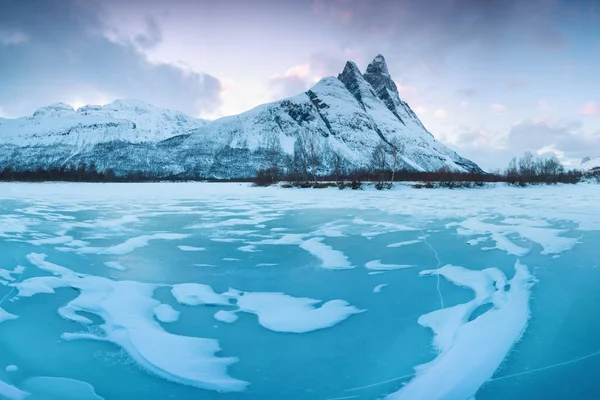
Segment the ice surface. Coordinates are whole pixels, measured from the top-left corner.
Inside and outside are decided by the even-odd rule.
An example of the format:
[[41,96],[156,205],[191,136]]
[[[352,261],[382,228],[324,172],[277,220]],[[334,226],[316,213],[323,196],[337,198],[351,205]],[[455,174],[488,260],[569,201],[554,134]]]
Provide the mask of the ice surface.
[[[146,350],[138,340],[161,340],[164,331],[219,340],[224,352],[186,351],[201,358],[238,357],[242,360],[227,374],[251,382],[250,390],[240,397],[266,397],[271,389],[286,398],[310,397],[309,389],[328,398],[343,397],[345,388],[382,382],[408,373],[424,358],[421,343],[431,340],[431,362],[419,368],[405,398],[423,389],[430,398],[451,398],[465,394],[490,399],[537,395],[561,394],[583,387],[599,394],[593,385],[587,385],[598,359],[561,369],[574,378],[560,383],[545,371],[518,378],[527,384],[513,386],[513,379],[495,381],[476,391],[493,371],[502,378],[592,352],[597,334],[589,320],[594,305],[583,300],[594,293],[598,262],[592,258],[600,229],[599,185],[511,188],[499,185],[475,191],[415,190],[399,184],[390,191],[289,190],[280,188],[254,188],[238,184],[153,184],[125,185],[49,184],[33,185],[0,183],[0,211],[5,236],[0,237],[0,297],[8,296],[2,306],[20,319],[2,324],[3,335],[21,335],[48,340],[53,358],[65,350],[65,365],[70,361],[72,344],[59,340],[58,332],[65,332],[65,339],[105,339],[113,343],[79,343],[91,356],[105,350],[127,356],[153,375],[122,382],[112,374],[128,366],[113,366],[124,361],[94,357],[93,374],[106,374],[106,383],[81,370],[70,376],[107,386],[133,387],[161,377],[182,383],[194,378],[179,376],[173,361]],[[255,325],[261,319],[256,312],[242,311],[236,300],[246,294],[220,292],[232,286],[256,293],[282,292],[289,296],[324,300],[308,308],[317,309],[330,299],[343,299],[366,312],[334,327],[307,334],[276,333]],[[532,323],[516,347],[500,341],[517,336],[521,308],[515,306],[521,287],[506,268],[516,259],[512,253],[522,254],[544,284],[532,288]],[[331,271],[303,266],[323,263],[299,246],[311,239],[343,254],[352,266],[380,258],[379,264],[414,264],[416,269],[399,272],[375,269]],[[134,237],[151,235],[159,231],[188,233],[191,237],[173,242],[149,241],[148,250],[123,256],[115,255],[78,254],[77,238],[90,243],[82,246],[104,250]],[[149,333],[141,339],[134,333],[129,347],[104,328],[104,315],[119,298],[119,309],[133,302],[144,311],[126,313]],[[212,295],[228,303],[209,307],[195,298],[196,309],[178,305],[168,292],[173,286],[158,282],[210,282]],[[17,363],[22,371],[0,378],[22,390],[18,378],[38,363],[44,369],[44,355],[33,354],[33,347],[5,344],[5,364]],[[223,218],[244,220],[261,215],[281,214],[274,228],[238,230],[235,226],[183,231],[188,223],[219,223]],[[466,266],[471,262],[502,268],[508,278],[494,268],[472,273],[449,266],[434,271],[430,251],[420,244],[394,249],[386,245],[416,241],[422,229],[442,261]],[[156,380],[150,384],[158,390],[146,398],[154,400],[170,395],[183,398],[195,390]],[[211,238],[233,239],[236,243],[216,243],[198,260],[179,250],[177,245],[210,243]],[[134,301],[139,289],[114,286],[120,278],[156,282],[155,291]],[[181,322],[168,325],[156,319],[155,310],[163,301],[182,311]],[[109,260],[133,267],[108,280],[100,276],[93,286],[91,277],[74,271],[110,275],[102,264]],[[401,388],[407,378],[355,393],[371,399]],[[396,226],[353,223],[354,218],[419,228],[415,231],[392,234]],[[336,360],[345,372],[332,378],[322,360]],[[389,356],[385,370],[369,354],[382,349]],[[56,253],[58,244],[48,243],[35,246],[30,240],[62,241],[70,253]],[[235,345],[236,339],[269,344],[264,350]],[[295,316],[295,303],[285,311],[257,310],[266,315]],[[421,310],[424,305],[438,304],[437,281],[447,308]],[[564,329],[556,332],[558,319],[582,340],[569,341]],[[297,352],[290,364],[273,362],[285,351]],[[60,306],[78,296],[90,301],[78,308]],[[497,240],[510,251],[479,252],[478,248],[497,247]],[[401,325],[384,323],[380,316],[392,312]],[[551,342],[560,334],[566,346],[558,353]],[[25,256],[33,251],[50,257],[30,257],[40,268],[31,267]],[[54,309],[69,321],[35,312]],[[262,253],[243,253],[237,248],[252,245]],[[439,382],[441,394],[421,379]],[[195,262],[211,263],[215,268],[193,268]],[[374,288],[388,282],[390,286],[371,297]],[[34,329],[52,318],[52,329]],[[12,299],[57,291],[35,299]],[[222,257],[239,257],[239,262],[225,263]],[[345,350],[365,346],[363,353]],[[565,296],[548,293],[558,288]],[[502,374],[495,367],[505,361]],[[115,316],[105,322],[115,327]],[[429,267],[422,278],[416,272]],[[130,325],[120,331],[129,336]],[[397,340],[398,329],[402,329],[402,341]],[[267,305],[278,307],[279,298]],[[52,238],[71,236],[73,241]],[[375,239],[373,234],[389,232]],[[305,368],[296,369],[296,360]],[[208,397],[223,395],[205,392]]]
[[[77,313],[82,311],[98,315],[105,321],[100,327],[105,336],[100,336],[90,333],[66,333],[62,336],[64,340],[89,339],[109,341],[123,348],[141,367],[167,380],[200,388],[225,391],[237,391],[245,389],[246,383],[228,376],[226,368],[237,360],[233,358],[221,358],[214,355],[220,350],[217,340],[176,335],[166,332],[154,318],[155,308],[161,304],[151,296],[158,285],[127,281],[114,281],[101,277],[78,274],[64,267],[48,262],[45,254],[30,254],[27,258],[35,266],[57,276],[29,278],[26,295],[34,295],[36,287],[42,290],[37,293],[45,293],[49,278],[54,278],[53,287],[71,287],[79,291],[79,296],[60,309],[59,314],[67,319],[87,325],[93,321]],[[180,286],[173,287],[174,294],[181,294],[183,301],[198,301],[198,287]],[[22,289],[18,285],[20,297]],[[36,280],[42,283],[35,286]]]
[[300,245],[301,248],[307,251],[316,257],[321,260],[321,267],[329,269],[347,269],[354,268],[345,255],[341,252],[323,243],[321,238],[313,238],[302,242]]
[[230,291],[230,295],[235,299],[240,311],[251,313],[257,315],[260,324],[267,329],[278,332],[303,333],[331,327],[353,315],[364,311],[350,305],[344,300],[332,300],[319,305],[322,301],[309,298],[299,298],[280,293],[270,293]]
[[172,308],[169,304],[158,304],[154,309],[154,314],[157,319],[162,322],[167,323],[171,323],[177,321],[179,318],[180,313]]
[[388,264],[384,264],[379,260],[374,260],[366,263],[365,266],[367,269],[381,271],[385,271],[402,269],[414,267],[413,265]]
[[[530,289],[535,280],[526,267],[517,260],[514,277],[509,281],[510,287],[506,290],[504,274],[496,269],[476,271],[450,266],[427,272],[430,274],[439,274],[454,283],[471,288],[476,294],[475,299],[467,303],[439,310],[423,315],[419,320],[420,324],[433,330],[434,334],[434,346],[440,354],[430,363],[418,367],[416,377],[400,390],[388,396],[388,400],[445,399],[472,399],[480,387],[491,378],[512,347],[521,337],[526,328],[529,317],[529,307]],[[494,307],[469,322],[469,317],[477,307],[486,303],[492,303]]]
[[215,293],[211,287],[207,285],[195,283],[186,283],[182,284],[173,285],[171,292],[178,302],[185,305],[194,306],[203,304],[210,305],[230,305],[229,298],[223,295]]

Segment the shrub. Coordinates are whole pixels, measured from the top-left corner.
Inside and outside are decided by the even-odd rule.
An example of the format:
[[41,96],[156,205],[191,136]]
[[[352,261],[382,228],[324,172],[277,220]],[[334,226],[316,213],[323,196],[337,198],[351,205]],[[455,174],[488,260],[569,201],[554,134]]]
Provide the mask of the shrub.
[[363,189],[363,185],[361,181],[357,180],[353,180],[350,185],[350,188],[353,190],[361,190]]

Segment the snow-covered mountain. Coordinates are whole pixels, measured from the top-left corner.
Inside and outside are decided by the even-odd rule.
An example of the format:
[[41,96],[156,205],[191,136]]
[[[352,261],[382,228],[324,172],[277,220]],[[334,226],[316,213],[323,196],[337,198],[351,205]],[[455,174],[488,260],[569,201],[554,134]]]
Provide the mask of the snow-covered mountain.
[[210,121],[194,119],[178,112],[157,108],[141,102],[119,100],[105,106],[86,106],[77,110],[60,103],[37,110],[33,116],[11,120],[0,119],[0,167],[7,166],[24,169],[93,161],[99,169],[113,168],[117,173],[145,170],[160,174],[194,174],[204,177],[248,177],[271,162],[268,155],[277,149],[281,165],[285,166],[308,140],[321,156],[319,171],[330,171],[333,154],[339,155],[348,168],[368,167],[374,148],[382,145],[391,160],[394,149],[398,149],[398,167],[430,172],[445,167],[460,171],[481,171],[475,163],[460,156],[435,139],[425,128],[416,115],[400,97],[396,86],[390,75],[384,57],[378,54],[363,75],[354,62],[348,62],[340,76],[324,78],[312,88],[296,96],[260,106],[241,114]]
[[206,121],[193,118],[176,111],[161,109],[139,101],[131,100],[118,100],[103,106],[88,105],[75,110],[70,105],[58,103],[38,109],[33,116],[15,119],[0,119],[0,143],[21,146],[67,146],[90,147],[102,142],[123,141],[135,143],[160,141],[176,135],[183,134],[206,124]]
[[580,170],[583,171],[590,171],[596,169],[600,169],[600,157],[593,158],[589,157],[583,158],[580,166]]

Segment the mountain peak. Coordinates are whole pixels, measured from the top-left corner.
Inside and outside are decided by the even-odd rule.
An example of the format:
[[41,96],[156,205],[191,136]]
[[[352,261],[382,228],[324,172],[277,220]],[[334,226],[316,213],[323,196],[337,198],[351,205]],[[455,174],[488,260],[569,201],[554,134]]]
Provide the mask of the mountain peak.
[[70,105],[60,102],[58,102],[38,109],[34,112],[33,116],[59,116],[65,113],[73,112],[74,108]]
[[353,74],[357,74],[361,75],[361,73],[357,65],[352,61],[347,61],[343,71],[338,77],[342,75]]
[[368,66],[367,65],[366,74],[376,74],[381,75],[390,76],[389,72],[384,56],[380,54],[378,54]]

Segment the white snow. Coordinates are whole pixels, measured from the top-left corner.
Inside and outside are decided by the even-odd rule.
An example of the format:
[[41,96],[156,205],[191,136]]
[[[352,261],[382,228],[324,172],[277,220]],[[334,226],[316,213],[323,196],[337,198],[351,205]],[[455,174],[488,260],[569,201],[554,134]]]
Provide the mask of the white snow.
[[167,323],[171,323],[177,321],[179,318],[180,313],[172,308],[169,304],[158,304],[154,309],[154,314],[157,319],[162,322]]
[[389,285],[387,284],[381,284],[377,285],[373,290],[373,293],[377,293],[381,292],[382,288],[386,287],[387,286]]
[[390,264],[385,264],[380,261],[382,260],[376,260],[370,261],[365,264],[365,268],[372,270],[381,271],[385,271],[402,269],[414,267],[414,265],[410,265]]
[[240,311],[257,315],[260,324],[267,329],[278,332],[303,333],[331,327],[353,315],[364,311],[350,305],[345,300],[332,300],[319,305],[322,301],[309,298],[297,298],[281,293],[243,292],[233,290],[228,294],[235,299]]
[[[515,265],[515,276],[509,281],[510,289],[505,287],[506,279],[500,270],[493,268],[480,271],[468,270],[461,267],[448,266],[435,270],[424,272],[431,275],[439,274],[455,284],[472,288],[476,295],[472,301],[426,314],[419,318],[420,324],[431,329],[434,333],[433,345],[439,352],[438,356],[431,362],[416,368],[417,374],[408,384],[398,391],[388,396],[387,400],[403,400],[426,399],[436,400],[453,399],[471,399],[485,382],[491,378],[515,343],[520,339],[526,328],[529,317],[530,287],[534,284],[534,279],[526,267],[517,261]],[[490,302],[494,307],[469,322],[471,315],[479,306]]]
[[319,259],[323,268],[330,269],[347,269],[354,268],[345,255],[341,251],[335,250],[332,247],[322,243],[322,238],[312,238],[305,241],[301,242],[300,247],[313,255]]
[[207,250],[203,247],[199,247],[189,246],[181,245],[183,246],[178,246],[179,249],[183,251],[190,252],[194,252]]
[[190,130],[205,125],[206,121],[195,119],[176,111],[163,109],[135,100],[118,100],[104,106],[85,106],[75,110],[70,106],[59,103],[44,107],[36,111],[32,117],[26,117],[15,119],[4,119],[0,125],[0,133],[1,143],[8,143],[18,145],[37,145],[50,146],[67,145],[88,146],[100,142],[120,140],[136,143],[161,140],[184,133]]
[[230,305],[229,299],[223,295],[215,293],[209,285],[194,283],[186,283],[182,284],[173,285],[171,292],[178,302],[185,305],[194,306],[203,304],[212,305]]

